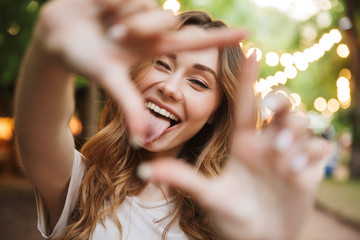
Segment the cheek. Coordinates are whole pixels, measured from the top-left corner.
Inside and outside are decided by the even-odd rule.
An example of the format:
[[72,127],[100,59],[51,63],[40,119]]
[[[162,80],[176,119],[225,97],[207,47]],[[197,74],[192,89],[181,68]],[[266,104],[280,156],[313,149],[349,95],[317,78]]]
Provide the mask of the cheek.
[[140,92],[143,92],[151,86],[158,82],[160,76],[158,76],[157,72],[152,69],[144,79],[138,83],[137,87]]
[[187,105],[188,112],[188,116],[189,120],[196,121],[201,123],[205,123],[214,111],[218,108],[219,102],[219,97],[214,95],[209,97],[197,97],[194,95],[192,95],[193,101],[188,101],[188,107]]

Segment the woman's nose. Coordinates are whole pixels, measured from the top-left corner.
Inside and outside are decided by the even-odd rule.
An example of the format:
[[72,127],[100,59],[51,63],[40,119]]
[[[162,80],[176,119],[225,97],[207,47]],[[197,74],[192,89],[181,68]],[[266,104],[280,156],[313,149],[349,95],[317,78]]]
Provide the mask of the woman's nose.
[[172,99],[176,101],[181,101],[183,97],[180,87],[180,81],[173,78],[160,82],[158,86],[158,90],[166,97]]

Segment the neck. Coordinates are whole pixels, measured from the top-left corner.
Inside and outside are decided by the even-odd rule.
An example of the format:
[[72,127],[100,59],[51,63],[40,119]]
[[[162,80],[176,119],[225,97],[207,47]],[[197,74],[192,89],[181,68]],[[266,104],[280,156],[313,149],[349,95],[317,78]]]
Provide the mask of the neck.
[[151,182],[148,182],[142,191],[135,195],[144,202],[157,202],[168,198],[172,195],[171,194],[169,186],[165,185],[163,185]]
[[[152,182],[148,182],[146,185],[136,196],[137,197],[143,201],[148,202],[155,202],[163,200],[169,198],[171,195],[170,189],[168,185],[157,184],[157,183]],[[140,161],[153,161],[157,159],[166,158],[177,158],[181,150],[182,146],[179,146],[179,147],[172,149],[164,151],[158,152],[152,152],[145,149],[140,150],[139,153]]]

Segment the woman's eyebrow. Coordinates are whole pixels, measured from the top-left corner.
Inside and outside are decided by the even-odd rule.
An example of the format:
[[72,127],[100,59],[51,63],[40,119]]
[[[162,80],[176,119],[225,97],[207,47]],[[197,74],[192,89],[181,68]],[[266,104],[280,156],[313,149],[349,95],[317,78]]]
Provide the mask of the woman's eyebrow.
[[204,71],[208,72],[212,74],[217,81],[218,79],[216,72],[212,69],[211,68],[201,64],[195,64],[194,63],[193,68]]

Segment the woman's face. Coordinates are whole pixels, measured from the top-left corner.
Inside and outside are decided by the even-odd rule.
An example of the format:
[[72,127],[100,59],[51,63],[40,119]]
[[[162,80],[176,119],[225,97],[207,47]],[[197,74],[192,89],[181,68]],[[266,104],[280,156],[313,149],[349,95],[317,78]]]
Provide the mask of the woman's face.
[[[210,120],[212,115],[219,105],[222,93],[218,86],[218,64],[219,50],[215,48],[205,50],[184,52],[160,57],[153,68],[148,75],[138,86],[140,91],[144,97],[149,117],[149,131],[144,140],[144,148],[152,152],[161,152],[172,151],[177,154],[185,142],[195,135]],[[191,27],[193,30],[204,31],[198,28]],[[183,31],[187,31],[190,27],[186,27]]]

